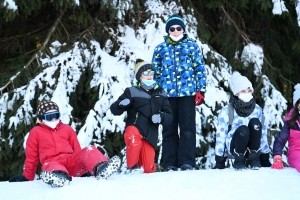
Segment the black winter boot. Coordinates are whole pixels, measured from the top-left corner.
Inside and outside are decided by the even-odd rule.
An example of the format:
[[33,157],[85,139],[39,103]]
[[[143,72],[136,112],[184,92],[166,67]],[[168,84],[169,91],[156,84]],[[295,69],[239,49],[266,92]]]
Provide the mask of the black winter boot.
[[138,164],[139,163],[136,164],[132,167],[127,169],[125,173],[126,174],[140,174],[144,173],[143,167],[142,169]]
[[188,164],[184,164],[180,167],[181,171],[192,170],[194,169],[192,165]]
[[164,170],[168,172],[174,171],[177,171],[178,170],[177,167],[172,166],[169,166]]
[[250,150],[248,147],[248,158],[247,158],[249,166],[252,170],[258,170],[261,166],[259,158],[260,156],[260,152],[259,150],[261,149],[255,150]]
[[271,164],[269,158],[269,153],[265,153],[267,154],[260,154],[260,159],[261,167],[271,167]]
[[107,162],[103,162],[96,165],[94,169],[94,173],[97,179],[98,180],[102,180],[106,179],[114,173],[118,171],[120,167],[121,163],[121,161],[119,157],[118,156],[114,156]]
[[215,155],[215,159],[216,163],[215,167],[212,169],[225,169],[226,165],[225,167],[225,164],[227,157],[226,157]]
[[233,165],[236,171],[237,170],[241,170],[245,169],[245,152],[244,154],[240,153],[237,153],[234,149],[233,155],[235,160],[234,161],[234,165]]

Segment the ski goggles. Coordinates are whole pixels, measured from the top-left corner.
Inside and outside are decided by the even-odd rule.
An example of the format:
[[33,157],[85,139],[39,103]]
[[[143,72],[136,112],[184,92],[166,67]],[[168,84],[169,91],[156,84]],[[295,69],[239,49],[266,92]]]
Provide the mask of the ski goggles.
[[180,31],[184,30],[183,29],[183,28],[179,26],[180,27],[173,28],[175,27],[170,27],[169,31],[170,29],[170,32],[174,32],[175,30]]
[[154,73],[156,72],[152,71],[145,71],[141,73],[146,76],[152,75],[150,76],[154,76]]
[[54,111],[56,112],[45,113],[42,118],[42,120],[49,121],[58,120],[60,117],[60,112],[58,111]]

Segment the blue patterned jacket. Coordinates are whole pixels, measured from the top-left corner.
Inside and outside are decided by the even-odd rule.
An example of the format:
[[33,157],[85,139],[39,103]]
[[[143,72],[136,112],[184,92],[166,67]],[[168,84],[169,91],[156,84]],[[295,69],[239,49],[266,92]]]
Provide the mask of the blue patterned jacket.
[[[238,127],[242,125],[244,125],[248,126],[249,121],[253,118],[258,118],[261,122],[263,116],[261,107],[260,106],[256,104],[254,111],[247,117],[241,117],[237,115],[236,111],[234,111],[234,116],[231,129],[228,133],[229,117],[229,112],[228,105],[222,108],[219,114],[218,119],[218,125],[216,135],[216,142],[215,153],[216,155],[226,157],[228,152],[230,156],[232,156],[230,152],[230,145],[233,134]],[[269,153],[269,147],[267,139],[267,127],[264,123],[262,130],[262,135],[261,140],[260,151],[262,154]]]
[[169,97],[176,97],[193,96],[199,91],[205,93],[206,91],[206,71],[203,58],[202,53],[199,47],[195,41],[190,38],[185,33],[183,39],[177,43],[172,45],[168,43],[168,38],[169,37],[165,36],[165,41],[157,46],[154,51],[152,62],[156,69],[156,74],[155,79],[158,84],[164,89]]

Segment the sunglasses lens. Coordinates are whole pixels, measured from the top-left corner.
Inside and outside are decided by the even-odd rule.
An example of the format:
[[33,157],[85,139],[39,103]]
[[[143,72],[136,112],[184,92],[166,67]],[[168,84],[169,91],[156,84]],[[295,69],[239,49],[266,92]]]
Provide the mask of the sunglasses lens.
[[44,120],[49,121],[58,120],[60,117],[60,112],[50,112],[52,113],[48,113],[44,114]]
[[174,32],[175,30],[180,31],[182,31],[182,27],[178,26],[180,27],[173,28],[175,27],[170,27],[169,31],[170,29],[170,32]]
[[154,75],[154,71],[145,71],[144,70],[143,75],[147,76],[152,75],[153,76]]

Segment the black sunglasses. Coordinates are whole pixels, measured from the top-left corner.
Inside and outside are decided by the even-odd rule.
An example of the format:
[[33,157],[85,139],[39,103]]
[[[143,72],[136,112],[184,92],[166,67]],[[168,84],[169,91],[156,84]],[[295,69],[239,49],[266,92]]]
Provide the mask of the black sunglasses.
[[170,29],[170,32],[174,32],[176,28],[177,31],[182,31],[182,27],[178,26],[180,27],[173,28],[175,27],[170,27],[169,31]]
[[60,117],[60,112],[56,111],[55,112],[45,113],[43,116],[42,120],[49,121],[58,120]]
[[154,73],[156,72],[152,71],[145,71],[141,73],[146,76],[152,75],[150,76],[154,76]]

